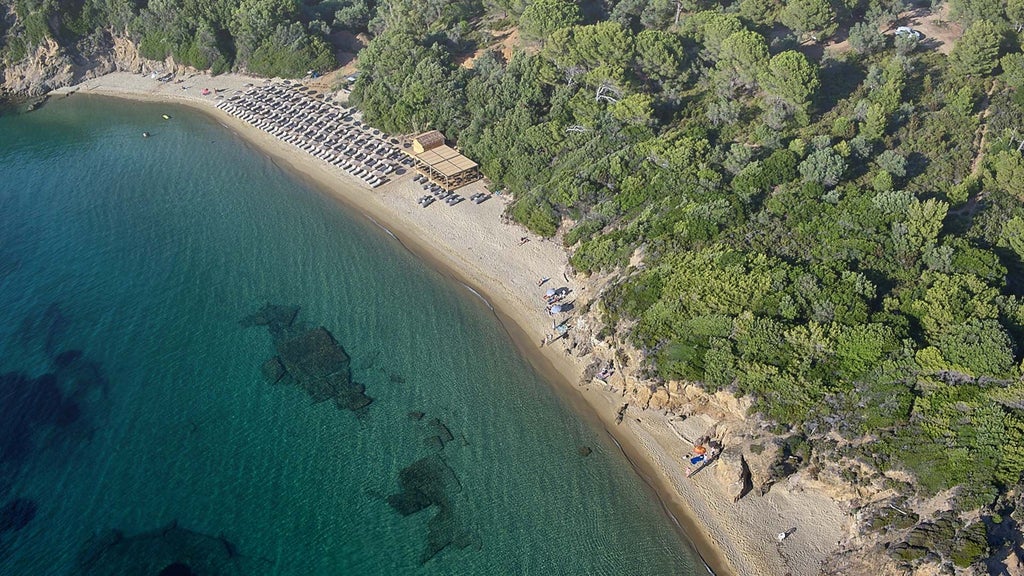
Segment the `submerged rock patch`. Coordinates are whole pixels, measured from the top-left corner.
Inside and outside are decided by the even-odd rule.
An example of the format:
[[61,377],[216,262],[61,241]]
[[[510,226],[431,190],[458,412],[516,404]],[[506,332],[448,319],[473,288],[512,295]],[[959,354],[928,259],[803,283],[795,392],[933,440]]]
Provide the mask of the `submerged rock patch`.
[[161,570],[158,576],[196,576],[189,565],[181,562],[175,562]]
[[293,324],[300,310],[299,306],[274,305],[268,303],[255,313],[243,319],[240,323],[245,328],[257,326],[266,326],[271,333],[275,338],[284,337]]
[[35,518],[37,511],[37,505],[34,501],[23,498],[16,498],[3,506],[0,510],[0,534],[19,531],[26,526]]
[[82,350],[67,350],[57,355],[54,361],[55,367],[63,369],[69,366],[77,360],[82,357],[83,353]]
[[63,313],[58,303],[53,303],[40,315],[27,315],[20,326],[20,341],[25,346],[37,346],[41,343],[43,349],[48,356],[52,354],[56,346],[57,341],[61,339],[69,324],[68,318]]
[[36,430],[48,425],[63,427],[77,420],[81,414],[81,410],[73,399],[62,392],[56,374],[48,373],[33,379],[19,372],[0,373],[0,395],[5,399],[0,405],[0,462],[15,462],[23,460],[31,451],[33,434]]
[[462,549],[477,542],[476,537],[460,523],[454,512],[453,496],[462,491],[462,487],[454,471],[438,453],[416,461],[402,470],[398,479],[401,491],[387,497],[388,504],[402,516],[409,516],[436,505],[437,511],[428,523],[428,527],[425,547],[420,557],[421,564],[428,561],[441,551],[449,546]]
[[331,401],[339,408],[355,411],[368,406],[373,399],[365,394],[365,386],[353,381],[351,375],[351,359],[326,328],[320,327],[305,329],[294,324],[299,307],[267,304],[256,313],[246,318],[240,323],[244,326],[267,326],[273,339],[277,355],[261,365],[261,373],[268,382],[277,383],[287,378],[302,389],[317,403]]
[[[433,451],[432,455],[419,459],[400,471],[398,481],[401,491],[387,497],[388,504],[402,516],[409,516],[432,507],[437,509],[427,524],[426,544],[420,558],[420,563],[425,563],[449,546],[461,549],[471,545],[479,545],[479,539],[465,524],[456,513],[456,498],[462,491],[462,485],[455,472],[440,454],[446,444],[454,440],[455,436],[446,424],[435,416],[425,422],[428,435],[423,438],[424,444]],[[407,414],[413,421],[423,421],[426,414],[420,411],[412,411]]]
[[252,561],[234,552],[234,546],[223,538],[184,529],[173,523],[167,527],[131,536],[112,530],[91,538],[83,546],[77,558],[78,574],[82,576],[105,576],[115,574],[129,576],[187,576],[191,575],[214,576],[239,576],[245,574],[266,573],[266,570],[256,571]]

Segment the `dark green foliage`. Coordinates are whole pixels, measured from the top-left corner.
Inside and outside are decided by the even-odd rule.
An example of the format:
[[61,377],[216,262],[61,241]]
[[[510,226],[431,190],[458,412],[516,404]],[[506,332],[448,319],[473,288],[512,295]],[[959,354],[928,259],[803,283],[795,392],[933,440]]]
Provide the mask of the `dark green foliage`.
[[849,41],[852,48],[857,52],[865,55],[874,53],[883,49],[885,45],[885,38],[878,30],[878,26],[869,22],[858,22],[851,27],[849,33]]
[[933,521],[920,523],[908,533],[906,541],[890,549],[890,555],[907,563],[921,558],[930,553],[936,554],[941,558],[950,559],[957,567],[966,568],[982,559],[988,554],[987,531],[984,524],[979,521],[964,527],[953,512],[943,512]]
[[998,55],[1001,39],[1001,32],[999,26],[988,20],[976,20],[963,34],[957,41],[950,56],[951,70],[957,73],[967,75],[986,75],[994,69],[998,62]]
[[295,77],[303,76],[308,70],[321,71],[332,69],[335,62],[330,47],[320,38],[305,35],[299,25],[295,24],[287,27],[279,26],[275,33],[262,42],[249,59],[248,68],[253,72],[264,76]]
[[568,0],[533,0],[527,6],[520,18],[520,25],[523,33],[529,37],[540,39],[547,39],[556,30],[570,26],[579,22],[581,17],[579,8],[575,3]]
[[511,207],[510,215],[532,231],[543,236],[552,236],[557,231],[558,221],[550,203],[535,197],[523,197]]
[[137,41],[142,57],[159,60],[171,55],[180,63],[217,73],[239,69],[262,75],[303,76],[308,70],[326,71],[335,67],[334,50],[321,35],[330,30],[321,22],[312,22],[307,17],[317,15],[319,2],[304,4],[309,13],[301,12],[297,0],[167,0],[160,2],[135,2],[131,0],[72,0],[67,2],[18,0],[19,32],[5,51],[7,60],[16,60],[38,45],[47,37],[54,37],[68,48],[75,46],[86,50],[106,33],[128,34]]
[[814,35],[818,40],[823,39],[834,33],[837,26],[835,12],[827,0],[788,0],[779,17],[781,22],[799,35],[807,34]]

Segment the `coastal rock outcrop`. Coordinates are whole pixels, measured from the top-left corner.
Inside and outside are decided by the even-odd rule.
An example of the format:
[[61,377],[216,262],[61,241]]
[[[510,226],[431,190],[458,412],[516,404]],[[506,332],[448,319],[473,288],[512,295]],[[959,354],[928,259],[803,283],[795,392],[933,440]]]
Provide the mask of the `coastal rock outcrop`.
[[715,475],[733,501],[737,501],[751,491],[752,487],[751,475],[742,451],[739,447],[727,446],[720,455],[715,469]]
[[[29,46],[25,55],[19,60],[0,67],[0,98],[21,99],[42,96],[55,89],[65,87],[115,71],[123,71],[135,73],[157,70],[177,70],[181,68],[170,58],[165,61],[151,61],[142,57],[135,42],[125,35],[104,32],[87,37],[75,43],[67,43],[49,36],[43,38],[37,46]],[[16,13],[8,16],[12,19],[8,34],[23,34]]]
[[47,37],[34,51],[21,61],[3,69],[3,92],[30,97],[43,95],[56,88],[70,85],[74,78],[74,68],[72,60],[55,40]]

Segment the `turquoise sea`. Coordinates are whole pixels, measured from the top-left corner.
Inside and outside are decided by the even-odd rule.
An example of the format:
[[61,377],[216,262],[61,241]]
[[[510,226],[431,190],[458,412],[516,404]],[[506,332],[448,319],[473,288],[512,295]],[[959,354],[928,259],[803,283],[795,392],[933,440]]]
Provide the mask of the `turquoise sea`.
[[[215,575],[470,574],[689,575],[706,573],[651,493],[603,431],[576,415],[520,355],[488,307],[459,284],[429,267],[372,223],[297,179],[207,116],[180,107],[78,96],[53,100],[35,113],[0,116],[0,575]],[[352,410],[359,402],[359,384],[372,404]]]

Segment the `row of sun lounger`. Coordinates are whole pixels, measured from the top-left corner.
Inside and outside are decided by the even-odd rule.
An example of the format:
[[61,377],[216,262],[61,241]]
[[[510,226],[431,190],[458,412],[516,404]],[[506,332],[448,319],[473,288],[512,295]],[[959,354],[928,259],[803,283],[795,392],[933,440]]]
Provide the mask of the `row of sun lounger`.
[[[430,193],[418,199],[418,203],[425,208],[431,204],[436,200],[444,201],[448,205],[453,206],[465,200],[465,198],[436,184],[429,181],[429,179],[422,175],[418,175],[413,178],[413,181],[420,184],[424,191]],[[478,192],[468,199],[478,205],[491,198],[491,194],[484,192]]]
[[314,92],[296,84],[276,83],[263,86],[252,87],[241,93],[219,101],[217,107],[336,167],[365,182],[368,186],[375,188],[387,182],[402,165],[410,165],[412,160],[404,156],[397,147],[398,141],[361,123],[352,110],[331,102],[314,97]]

